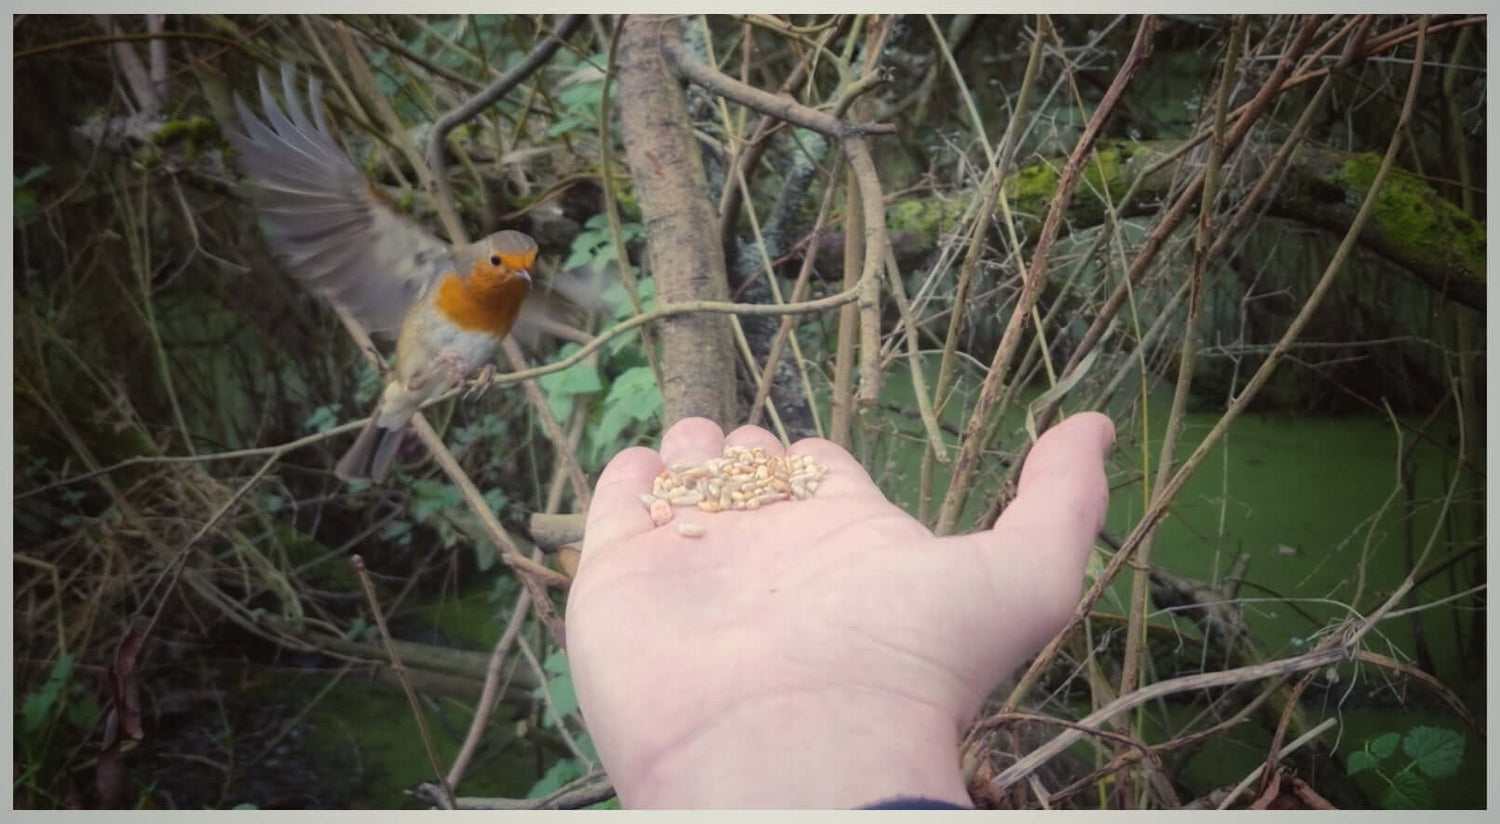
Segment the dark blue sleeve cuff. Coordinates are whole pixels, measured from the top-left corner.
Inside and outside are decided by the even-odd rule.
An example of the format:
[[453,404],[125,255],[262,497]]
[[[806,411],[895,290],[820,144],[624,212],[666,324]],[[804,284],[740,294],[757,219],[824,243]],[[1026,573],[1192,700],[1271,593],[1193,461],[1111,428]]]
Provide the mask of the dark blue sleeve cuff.
[[915,796],[897,796],[858,808],[868,810],[962,810],[973,809],[972,807],[953,804],[949,802]]

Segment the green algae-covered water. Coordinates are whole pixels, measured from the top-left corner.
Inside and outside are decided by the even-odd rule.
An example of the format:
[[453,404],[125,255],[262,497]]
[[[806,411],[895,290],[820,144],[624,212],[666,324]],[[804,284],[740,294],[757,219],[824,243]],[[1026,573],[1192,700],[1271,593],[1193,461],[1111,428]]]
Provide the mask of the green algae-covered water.
[[[1151,558],[1153,566],[1176,575],[1218,585],[1241,553],[1250,556],[1236,597],[1259,652],[1268,660],[1305,652],[1352,607],[1372,611],[1397,587],[1430,542],[1422,571],[1445,566],[1410,593],[1397,609],[1436,605],[1384,620],[1365,639],[1365,649],[1414,665],[1424,663],[1485,724],[1484,612],[1474,593],[1451,598],[1483,582],[1483,421],[1469,421],[1470,454],[1479,461],[1448,492],[1458,466],[1457,417],[1400,418],[1400,438],[1390,419],[1373,413],[1329,418],[1253,412],[1240,416],[1178,495],[1156,531]],[[1435,804],[1445,808],[1484,807],[1485,745],[1427,688],[1369,664],[1349,663],[1338,667],[1302,700],[1310,726],[1334,716],[1339,724],[1321,738],[1344,757],[1368,738],[1426,724],[1465,735],[1463,762],[1455,775],[1429,780]],[[1171,398],[1167,393],[1153,395],[1145,419],[1116,416],[1117,446],[1108,463],[1112,490],[1106,531],[1122,539],[1143,513],[1142,466],[1149,466],[1153,482]],[[884,414],[882,437],[869,439],[868,465],[889,496],[915,512],[924,429],[914,414]],[[1235,782],[1263,762],[1271,734],[1246,723],[1234,734],[1213,739],[1189,764],[1185,775],[1204,790]],[[1032,391],[1008,409],[997,449],[1011,453],[1025,438],[1025,404],[1037,396]],[[1189,413],[1177,453],[1179,466],[1220,418],[1217,412]],[[1099,612],[1122,614],[1127,608],[1131,576],[1127,568],[1096,607]],[[894,370],[885,387],[886,404],[914,410],[908,379]],[[1188,638],[1201,637],[1192,621],[1159,610],[1151,623],[1175,628]],[[980,472],[991,490],[1002,471],[998,454]],[[964,511],[971,522],[989,500],[981,490]],[[1370,798],[1379,798],[1377,780],[1367,774],[1359,779]],[[942,423],[961,430],[964,417],[950,408]],[[1350,605],[1364,564],[1364,590],[1358,604]],[[935,497],[940,500],[947,478],[939,466]],[[1180,724],[1196,710],[1165,721]],[[1419,660],[1418,635],[1426,652]],[[960,395],[974,389],[959,383]]]

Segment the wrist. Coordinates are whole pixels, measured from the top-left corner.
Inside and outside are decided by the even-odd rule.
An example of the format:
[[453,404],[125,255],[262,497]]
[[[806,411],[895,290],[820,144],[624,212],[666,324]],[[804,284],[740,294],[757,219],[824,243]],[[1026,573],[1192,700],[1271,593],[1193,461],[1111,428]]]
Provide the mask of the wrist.
[[957,746],[959,732],[950,712],[899,696],[829,690],[820,693],[770,697],[742,705],[724,713],[714,724],[664,750],[651,763],[616,771],[616,788],[623,805],[630,808],[798,808],[851,809],[899,796],[928,798],[968,806],[970,802],[959,773]]

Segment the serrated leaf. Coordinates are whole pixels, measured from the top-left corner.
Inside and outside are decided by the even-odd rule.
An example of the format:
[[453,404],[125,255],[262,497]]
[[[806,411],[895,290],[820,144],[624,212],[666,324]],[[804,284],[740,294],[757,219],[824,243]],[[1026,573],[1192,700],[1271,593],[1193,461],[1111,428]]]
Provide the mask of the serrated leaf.
[[[574,396],[598,392],[604,387],[596,365],[586,360],[578,363],[568,369],[542,376],[538,381],[547,395],[548,406],[556,418],[564,420],[569,417]],[[559,357],[566,358],[581,347],[575,344],[568,344],[560,350]]]
[[462,493],[453,485],[440,481],[429,479],[414,481],[411,487],[415,497],[412,507],[413,518],[420,522],[425,523],[435,515],[462,502]]
[[649,367],[635,367],[624,372],[614,381],[604,402],[604,412],[591,437],[596,450],[612,446],[630,423],[647,420],[661,409],[661,399],[656,387],[654,375]]
[[1372,769],[1378,764],[1378,760],[1367,751],[1361,750],[1350,754],[1347,760],[1346,770],[1348,775],[1354,775],[1365,770]]
[[1410,729],[1402,742],[1402,751],[1410,757],[1420,770],[1430,777],[1441,777],[1453,774],[1462,762],[1465,742],[1463,736],[1453,730],[1424,726],[1419,726]]
[[1427,784],[1420,776],[1405,771],[1392,776],[1389,780],[1389,785],[1382,797],[1382,806],[1388,809],[1428,809],[1432,807],[1431,794]]
[[1380,736],[1369,742],[1369,749],[1377,758],[1382,759],[1389,757],[1394,754],[1400,741],[1400,733],[1391,732]]

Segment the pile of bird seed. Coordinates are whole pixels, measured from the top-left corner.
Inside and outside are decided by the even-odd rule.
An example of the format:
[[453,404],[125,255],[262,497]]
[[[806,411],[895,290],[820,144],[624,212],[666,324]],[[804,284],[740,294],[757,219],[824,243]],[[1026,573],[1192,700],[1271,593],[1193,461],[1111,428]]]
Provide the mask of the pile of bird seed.
[[654,478],[651,493],[643,493],[640,498],[650,511],[653,522],[659,526],[672,520],[672,506],[695,506],[702,511],[712,513],[727,510],[753,510],[779,501],[809,499],[828,470],[812,456],[770,456],[760,447],[728,446],[721,457],[711,458],[700,464],[675,464]]

